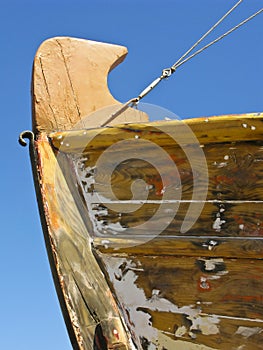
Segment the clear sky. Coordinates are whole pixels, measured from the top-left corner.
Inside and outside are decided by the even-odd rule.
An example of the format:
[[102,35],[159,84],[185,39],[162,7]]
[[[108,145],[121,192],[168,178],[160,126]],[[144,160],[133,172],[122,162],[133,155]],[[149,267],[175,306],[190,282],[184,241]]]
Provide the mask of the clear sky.
[[[20,132],[31,127],[30,83],[32,62],[35,52],[42,41],[52,36],[70,36],[124,45],[128,47],[129,53],[124,63],[111,73],[109,83],[113,95],[123,102],[135,96],[149,83],[161,74],[162,69],[172,65],[176,59],[234,4],[237,0],[130,0],[2,0],[0,11],[0,50],[2,143],[1,150],[1,247],[0,262],[1,276],[0,299],[0,349],[13,350],[66,350],[71,348],[56,296],[48,264],[38,213],[32,179],[28,151],[18,145],[17,139]],[[170,109],[182,118],[263,111],[263,13],[254,20],[221,42],[182,67],[167,81],[162,82],[144,101]],[[257,10],[262,6],[262,0],[244,0],[232,16],[212,35],[212,39]]]

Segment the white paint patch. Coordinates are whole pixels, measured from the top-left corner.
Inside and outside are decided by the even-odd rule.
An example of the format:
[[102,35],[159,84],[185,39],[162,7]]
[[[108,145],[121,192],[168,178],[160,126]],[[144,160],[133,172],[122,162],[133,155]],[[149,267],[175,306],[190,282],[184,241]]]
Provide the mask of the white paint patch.
[[213,316],[207,316],[203,317],[197,317],[190,320],[193,322],[193,323],[191,327],[189,328],[192,330],[200,330],[203,335],[212,335],[217,334],[219,333],[219,329],[218,327],[219,319],[215,320]]
[[225,167],[229,164],[226,162],[222,162],[216,165],[218,166],[216,167],[221,168]]
[[239,326],[238,329],[235,334],[237,334],[241,335],[246,338],[248,338],[253,335],[261,333],[263,330],[262,328],[258,327],[249,327]]
[[153,289],[152,292],[152,297],[157,296],[160,294],[160,290],[156,289]]
[[107,249],[109,245],[110,241],[106,240],[102,240],[101,243],[104,247],[105,248]]
[[244,344],[239,346],[235,349],[238,350],[242,350],[247,346],[245,345]]
[[220,258],[217,258],[213,259],[209,259],[205,260],[205,270],[208,271],[213,271],[216,267],[217,264],[225,262],[224,261],[224,260]]
[[185,326],[181,326],[180,328],[179,326],[175,333],[175,336],[178,337],[183,337],[187,332],[187,328]]
[[126,231],[126,228],[122,227],[124,226],[121,226],[120,222],[116,222],[118,223],[109,223],[108,225],[108,229],[107,231],[114,234],[118,234],[117,233]]
[[[151,317],[145,309],[163,312],[169,312],[187,315],[186,317],[192,324],[187,331],[181,325],[177,331],[178,337],[185,332],[189,335],[196,331],[206,335],[219,334],[219,329],[218,325],[220,321],[218,317],[213,315],[203,315],[200,306],[190,305],[179,307],[168,300],[164,298],[160,297],[161,291],[153,288],[151,298],[147,299],[144,290],[140,288],[135,284],[138,277],[135,272],[139,268],[131,260],[124,258],[109,256],[101,256],[106,268],[118,299],[123,311],[123,314],[126,319],[127,324],[129,324],[133,335],[137,344],[140,344],[140,337],[144,337],[154,345],[153,350],[160,350],[164,348],[168,350],[174,350],[177,342],[166,336],[157,329],[152,326]],[[167,346],[167,341],[171,345]]]
[[213,224],[213,229],[217,231],[221,231],[221,227],[225,222],[226,224],[226,221],[221,219],[219,216],[218,219],[217,217]]
[[[224,264],[224,260],[221,258],[213,258],[211,259],[199,259],[201,260],[205,263],[204,264],[205,271],[210,272],[214,272],[212,271],[216,270],[217,264],[221,265]],[[205,277],[205,282],[208,280],[215,280],[219,279],[223,276],[229,273],[227,270],[218,270],[220,271],[216,271],[215,274],[211,275]],[[202,280],[202,277],[201,278]]]
[[209,241],[206,245],[208,249],[208,250],[212,251],[213,250],[216,245],[217,247],[218,242],[214,240],[209,240]]
[[[127,228],[123,227],[119,222],[115,223],[109,222],[104,222],[104,220],[98,220],[97,216],[102,217],[108,217],[108,208],[94,203],[101,203],[104,198],[106,203],[108,201],[101,194],[99,197],[97,193],[93,193],[89,190],[94,186],[95,182],[94,175],[96,171],[96,167],[85,167],[84,163],[89,159],[83,158],[76,162],[76,171],[78,174],[80,181],[80,183],[83,189],[83,193],[90,215],[89,217],[93,225],[94,235],[98,236],[109,235],[116,235],[127,230]],[[121,216],[121,214],[118,215]]]

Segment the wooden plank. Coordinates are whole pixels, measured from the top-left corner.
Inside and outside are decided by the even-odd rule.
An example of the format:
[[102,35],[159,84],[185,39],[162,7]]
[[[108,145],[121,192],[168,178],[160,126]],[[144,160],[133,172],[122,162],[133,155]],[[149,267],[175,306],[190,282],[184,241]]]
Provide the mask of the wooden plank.
[[66,304],[66,310],[63,310],[66,322],[68,313],[70,318],[69,328],[73,328],[75,339],[71,339],[74,349],[93,350],[96,342],[102,341],[106,337],[109,348],[118,345],[120,349],[125,350],[130,349],[128,336],[120,318],[117,306],[101,271],[91,251],[91,242],[86,227],[83,222],[54,154],[46,138],[42,137],[36,143],[39,160],[39,175],[41,179],[40,185],[44,207],[44,211],[46,223],[46,243],[52,269],[58,276],[58,283],[57,288],[61,290],[63,299]]
[[160,259],[156,256],[129,256],[117,253],[113,255],[97,253],[103,265],[108,279],[113,286],[115,293],[132,333],[136,333],[140,343],[160,349],[167,344],[167,349],[180,348],[191,349],[191,345],[195,345],[194,349],[199,349],[198,345],[212,349],[226,349],[242,347],[242,349],[260,349],[263,339],[263,299],[262,295],[263,281],[263,268],[262,261],[254,260],[211,258],[198,258],[170,256],[164,256]]
[[261,140],[263,113],[240,114],[242,115],[227,115],[216,117],[188,119],[184,120],[165,121],[137,124],[132,123],[116,125],[115,127],[86,130],[86,129],[81,130],[50,133],[50,137],[55,148],[59,149],[64,152],[79,153],[85,150],[89,151],[90,149],[104,150],[108,148],[113,144],[128,139],[139,139],[148,140],[160,146],[166,146],[172,143],[173,144],[180,142],[181,146],[196,144],[200,146],[215,143]]
[[[145,185],[138,199],[158,200],[163,198],[164,192],[168,198],[175,199],[174,193],[169,196],[169,192],[176,188],[182,190],[181,200],[191,200],[193,193],[193,179],[197,181],[196,191],[203,191],[202,182],[198,182],[202,174],[207,171],[208,188],[207,193],[207,200],[251,200],[258,201],[263,200],[263,142],[245,142],[241,141],[234,143],[224,143],[210,144],[203,148],[203,159],[197,154],[196,158],[188,159],[184,151],[176,145],[169,145],[161,147],[174,163],[174,167],[164,158],[156,161],[156,146],[148,145],[141,149],[131,144],[130,147],[121,145],[113,151],[106,150],[107,159],[104,163],[99,158],[104,155],[104,151],[96,150],[82,153],[77,159],[77,169],[79,180],[85,182],[85,176],[93,176],[95,183],[96,191],[109,200],[117,199],[122,200],[130,200],[132,196],[132,183],[136,180],[143,180]],[[122,154],[127,154],[127,159],[122,160]],[[112,173],[112,162],[117,163]],[[109,181],[112,187],[105,186]],[[199,160],[204,160],[206,164],[202,164]],[[161,175],[156,165],[162,170]]]
[[[105,229],[113,232],[108,234],[111,236],[118,235],[118,229],[114,230],[114,226],[118,224],[124,228],[123,235],[129,235],[129,233],[136,235],[148,235],[147,228],[138,228],[150,219],[152,222],[150,234],[153,238],[158,235],[167,236],[183,236],[186,234],[181,232],[182,224],[187,215],[191,215],[187,213],[190,202],[180,204],[179,208],[168,201],[167,203],[152,203],[142,204],[138,209],[138,204],[132,204],[128,202],[121,201],[117,203],[97,203],[92,205],[93,211],[89,214],[95,217],[101,224],[101,235]],[[196,236],[207,236],[216,238],[233,237],[263,237],[263,207],[262,202],[240,202],[236,203],[232,202],[230,205],[214,202],[206,202],[200,215],[187,232],[187,237]],[[161,232],[159,232],[160,221],[166,222],[167,217],[170,222],[167,227]],[[190,216],[187,220],[192,220]]]
[[[262,170],[263,150],[261,141],[242,141],[233,143],[217,143],[207,144],[203,149],[208,171],[208,189],[204,188],[201,182],[193,184],[194,174],[198,180],[205,167],[195,159],[191,163],[187,158],[185,152],[177,146],[165,145],[163,149],[173,161],[178,173],[163,161],[159,161],[164,170],[162,177],[154,166],[156,162],[155,148],[150,144],[145,146],[141,154],[136,146],[133,153],[126,144],[109,151],[89,149],[80,154],[59,152],[58,159],[65,169],[76,169],[74,174],[67,172],[67,179],[71,178],[73,193],[77,185],[80,192],[76,201],[82,202],[82,216],[91,218],[92,226],[88,231],[96,238],[101,236],[113,246],[123,248],[122,242],[113,240],[114,236],[121,239],[134,240],[137,247],[136,240],[141,240],[140,236],[146,236],[148,241],[162,236],[164,240],[175,237],[178,243],[175,249],[179,249],[184,254],[201,254],[196,247],[200,247],[197,237],[201,237],[203,241],[216,239],[220,247],[213,251],[214,256],[220,252],[220,256],[261,257],[262,253],[260,240],[263,235],[263,214],[262,210],[263,190],[263,174]],[[195,205],[202,207],[198,216],[191,208],[194,184],[197,187],[196,193],[203,196],[203,200],[196,200]],[[157,248],[165,254],[172,254],[174,246],[167,252],[168,244],[159,239],[153,249]],[[143,180],[142,188],[137,192],[138,198],[133,199],[132,187],[135,180]],[[182,225],[187,220],[192,223],[187,232],[182,231]],[[188,248],[180,238],[191,237],[192,243]],[[152,252],[151,244],[144,246],[145,254]],[[98,161],[105,151],[107,155],[104,162]],[[256,239],[256,244],[248,243],[246,238]],[[123,154],[129,158],[123,161],[119,161]],[[238,238],[236,243],[225,238]],[[174,188],[178,188],[179,196],[175,193]],[[111,166],[116,161],[113,173]],[[104,245],[98,240],[99,247]],[[137,254],[135,248],[132,253]]]
[[251,258],[256,259],[263,259],[263,240],[256,238],[251,239],[247,238],[234,239],[232,238],[198,237],[194,236],[190,237],[184,236],[158,236],[152,239],[145,239],[145,237],[135,236],[137,237],[120,237],[119,235],[116,237],[102,236],[98,237],[94,237],[93,242],[95,248],[102,253],[111,254],[126,254],[130,256],[144,255],[145,257],[153,255],[159,257],[160,260],[162,256],[188,256],[201,257],[199,256],[215,258],[214,257],[230,258],[247,259]]

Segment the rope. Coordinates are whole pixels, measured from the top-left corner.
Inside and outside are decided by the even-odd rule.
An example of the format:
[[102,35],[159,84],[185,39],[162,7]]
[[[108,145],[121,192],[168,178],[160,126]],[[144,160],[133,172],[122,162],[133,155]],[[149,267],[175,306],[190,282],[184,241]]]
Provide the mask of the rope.
[[133,98],[128,101],[119,109],[112,114],[110,116],[101,126],[105,126],[119,115],[129,107],[132,107],[138,104],[138,102],[150,92],[165,78],[169,78],[177,69],[179,67],[202,52],[208,48],[221,40],[263,12],[263,8],[253,14],[223,34],[207,44],[189,56],[187,58],[186,56],[195,49],[197,45],[207,37],[222,21],[240,5],[243,0],[239,0],[236,4],[215,23],[208,31],[187,50],[170,68],[163,69],[161,76],[157,78],[142,91],[137,97]]

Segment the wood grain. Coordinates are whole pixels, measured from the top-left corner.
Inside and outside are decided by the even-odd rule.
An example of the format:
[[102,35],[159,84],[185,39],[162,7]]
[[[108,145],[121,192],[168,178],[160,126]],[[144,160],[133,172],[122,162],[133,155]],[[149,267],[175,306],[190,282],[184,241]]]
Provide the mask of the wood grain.
[[[44,131],[49,132],[57,130],[67,130],[77,127],[77,128],[89,126],[97,127],[108,118],[108,115],[121,105],[110,93],[107,84],[107,77],[109,72],[121,62],[123,61],[127,53],[127,49],[122,46],[96,42],[87,40],[65,37],[56,37],[47,40],[40,46],[36,54],[33,67],[32,90],[33,124],[33,128],[35,133]],[[146,114],[140,112],[136,113],[127,110],[124,116],[118,117],[115,122],[125,122],[127,119],[136,122],[149,120]],[[95,110],[99,112],[94,115]]]
[[[85,151],[78,159],[78,166],[82,169],[91,169],[89,174],[86,170],[87,176],[99,169],[94,176],[97,191],[107,199],[132,200],[132,183],[136,180],[143,180],[145,184],[143,193],[138,193],[138,199],[144,199],[148,190],[147,199],[152,200],[161,200],[165,191],[167,198],[171,191],[171,200],[176,197],[172,191],[176,188],[182,191],[181,200],[191,200],[193,193],[193,179],[197,181],[196,191],[203,191],[202,174],[207,171],[208,183],[207,200],[230,200],[259,201],[263,200],[263,171],[262,167],[263,157],[263,141],[254,142],[246,141],[231,143],[210,144],[202,149],[204,159],[200,159],[198,153],[194,159],[195,150],[193,147],[193,157],[189,160],[183,149],[174,144],[161,147],[174,163],[174,166],[167,162],[166,158],[156,161],[156,147],[154,143],[142,149],[132,144],[127,145],[119,144],[118,148],[113,151],[109,150],[95,150]],[[107,155],[107,161],[103,162],[99,159],[105,151]],[[127,154],[126,160],[122,160],[122,154]],[[116,162],[116,165],[112,172],[112,162]],[[109,181],[111,185],[111,189],[105,186]],[[195,148],[199,151],[199,144]],[[205,164],[200,162],[205,159]]]
[[159,236],[152,238],[145,242],[145,237],[135,236],[137,237],[122,237],[118,236],[114,237],[109,236],[94,237],[93,241],[94,245],[100,252],[108,254],[113,254],[117,253],[121,254],[125,254],[133,256],[139,255],[150,256],[152,255],[161,257],[162,256],[189,256],[200,257],[200,256],[213,258],[216,257],[229,258],[248,259],[252,258],[257,259],[263,259],[263,243],[262,239],[252,238],[254,239],[242,238],[223,238],[204,236],[206,237],[198,237],[194,236],[190,237],[182,236]]
[[[151,225],[136,231],[135,235],[147,235],[152,238],[158,235],[167,236],[184,236],[185,232],[180,232],[185,219],[194,223],[187,231],[187,236],[218,238],[235,237],[263,237],[263,214],[262,210],[263,190],[263,144],[261,140],[235,140],[235,135],[230,135],[228,142],[215,142],[200,144],[180,145],[168,135],[166,139],[163,131],[158,133],[158,137],[154,134],[146,134],[147,143],[142,146],[135,139],[128,137],[125,141],[116,140],[115,127],[105,133],[105,142],[108,147],[101,147],[96,142],[96,135],[87,148],[83,147],[83,153],[76,152],[74,140],[78,141],[77,132],[67,133],[68,137],[60,133],[51,136],[52,143],[58,152],[60,160],[62,156],[65,162],[64,169],[75,169],[74,182],[78,184],[83,204],[86,209],[84,216],[90,216],[97,227],[93,227],[95,237],[101,235],[110,238],[121,233],[114,226],[123,228],[125,238],[134,233],[133,228],[139,227],[151,219]],[[172,165],[164,158],[160,158],[156,164],[156,147],[161,147],[172,163]],[[195,219],[195,211],[189,210],[195,192],[196,204],[203,208]],[[161,223],[166,221],[170,210],[175,214],[162,231],[158,232]],[[89,132],[94,133],[87,130],[85,136],[81,130],[78,134],[80,139],[90,140]],[[134,199],[134,184],[140,181],[140,186]],[[204,121],[195,122],[195,131],[200,129]],[[175,133],[173,129],[178,125],[169,123],[170,134]],[[246,125],[251,124],[250,116],[246,116]],[[207,189],[203,174],[207,170]],[[60,149],[57,144],[59,136],[62,144]],[[196,140],[201,137],[196,131]],[[236,124],[236,117],[231,122]],[[202,158],[198,155],[201,149]],[[166,140],[167,144],[162,143]]]
[[[63,298],[66,304],[66,310],[63,310],[67,321],[66,312],[70,318],[70,323],[66,325],[75,332],[75,340],[71,339],[75,349],[93,350],[94,342],[99,341],[96,331],[100,326],[101,332],[101,337],[107,337],[108,347],[126,350],[130,349],[128,337],[121,321],[117,306],[113,298],[102,273],[91,251],[91,241],[62,173],[60,169],[55,156],[47,140],[43,137],[37,141],[36,145],[40,162],[39,173],[41,180],[41,189],[47,228],[46,237],[47,249],[50,253],[50,263],[52,268],[58,276],[59,283],[56,287],[62,291]],[[118,337],[114,336],[113,330],[116,330]]]
[[[45,239],[51,267],[73,348],[77,350],[133,350],[135,345],[139,350],[207,350],[220,349],[256,350],[262,348],[263,334],[263,264],[263,168],[262,113],[191,119],[186,121],[148,122],[148,115],[129,108],[106,128],[98,128],[121,105],[110,93],[107,86],[107,74],[123,60],[127,52],[125,47],[72,38],[60,37],[49,39],[41,45],[35,57],[32,84],[33,127],[36,135],[35,147],[37,152],[38,180],[41,196],[39,200]],[[186,218],[191,224],[187,231],[180,230]]]
[[[131,256],[116,253],[112,255],[98,253],[99,257],[104,264],[105,274],[114,288],[125,317],[130,320],[131,333],[136,329],[136,323],[147,318],[149,323],[145,327],[145,334],[149,335],[148,328],[158,329],[162,335],[173,340],[174,348],[179,340],[192,344],[206,346],[213,349],[236,349],[240,345],[244,349],[260,349],[263,339],[263,321],[262,317],[263,307],[262,289],[263,280],[262,276],[263,270],[262,261],[256,260],[229,259],[215,258],[164,256],[160,257],[139,255]],[[154,345],[159,349],[157,340],[140,336],[141,344],[148,343]],[[131,289],[136,303],[136,308],[129,302],[129,288]],[[128,297],[124,292],[126,287]]]
[[[154,348],[159,349],[224,349],[240,347],[249,350],[261,348],[263,330],[262,309],[263,301],[261,293],[263,282],[261,260],[263,256],[262,221],[263,217],[262,206],[262,143],[258,134],[254,140],[249,140],[247,135],[238,140],[236,135],[229,133],[229,137],[221,142],[212,134],[212,143],[183,145],[183,149],[163,132],[156,134],[140,134],[140,138],[147,137],[154,145],[147,145],[142,149],[136,146],[132,154],[131,148],[134,142],[123,143],[115,128],[105,131],[105,145],[102,144],[101,132],[85,147],[84,137],[79,143],[77,132],[52,134],[51,140],[62,168],[72,170],[66,171],[68,183],[79,190],[74,200],[82,203],[82,215],[91,218],[93,228],[89,232],[93,236],[94,252],[103,270],[134,340],[144,349]],[[187,234],[181,234],[180,229],[193,195],[193,178],[206,168],[195,159],[194,169],[185,152],[186,147],[192,148],[201,146],[204,154],[208,176],[208,189],[202,212]],[[182,191],[176,214],[165,230],[158,232],[161,222],[166,220],[174,199],[173,194],[163,201],[164,188],[167,192],[179,183]],[[178,174],[163,163],[165,177],[160,175],[155,166],[155,143],[167,153],[178,169]],[[141,190],[137,199],[133,198],[132,186],[135,180],[142,180],[148,189],[147,198]],[[162,210],[147,229],[132,230],[150,220],[161,206]],[[100,163],[100,157],[106,152],[108,160]],[[199,129],[203,121],[195,122],[195,131]],[[248,124],[252,121],[248,115],[243,121]],[[170,123],[170,134],[177,125]],[[133,129],[132,136],[139,135],[138,130]],[[198,141],[204,136],[196,133]],[[85,131],[79,131],[80,140]],[[119,147],[111,148],[118,141]],[[122,161],[124,153],[128,158]],[[142,332],[137,325],[143,325]],[[58,147],[59,140],[64,143]],[[220,219],[220,225],[215,224]],[[231,122],[236,123],[235,117]]]
[[[50,132],[50,137],[54,146],[64,152],[72,152],[77,153],[92,149],[103,150],[107,149],[114,143],[128,139],[133,139],[136,137],[146,140],[153,141],[160,146],[166,146],[170,143],[180,142],[182,146],[191,145],[203,145],[216,143],[246,141],[254,141],[261,140],[262,136],[262,131],[263,113],[250,113],[238,115],[227,115],[215,117],[197,118],[182,120],[147,122],[139,124],[133,123],[121,124],[114,127],[88,130],[82,130],[59,132]],[[63,142],[66,138],[67,142]]]

